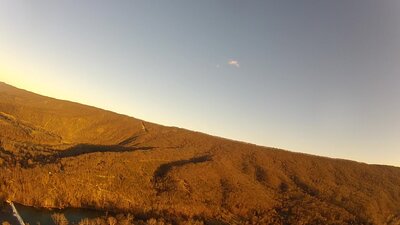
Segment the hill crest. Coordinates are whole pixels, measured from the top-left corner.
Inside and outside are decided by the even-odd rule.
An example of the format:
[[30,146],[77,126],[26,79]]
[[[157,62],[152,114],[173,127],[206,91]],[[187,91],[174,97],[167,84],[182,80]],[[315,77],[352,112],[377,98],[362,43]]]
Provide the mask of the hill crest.
[[400,168],[374,165],[297,153],[239,142],[174,127],[167,127],[145,121],[145,130],[142,120],[88,106],[38,95],[0,83],[0,179],[0,196],[27,205],[50,207],[89,207],[98,209],[128,211],[136,215],[156,215],[176,221],[183,218],[198,218],[205,222],[215,221],[219,223],[294,224],[298,223],[353,224],[395,224],[400,221]]

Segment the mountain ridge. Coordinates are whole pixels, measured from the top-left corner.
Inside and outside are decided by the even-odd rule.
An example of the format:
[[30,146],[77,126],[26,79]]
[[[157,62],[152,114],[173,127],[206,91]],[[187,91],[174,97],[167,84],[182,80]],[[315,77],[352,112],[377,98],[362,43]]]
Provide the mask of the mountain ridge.
[[318,157],[331,159],[338,160],[342,160],[354,162],[367,164],[368,165],[387,166],[391,167],[400,168],[400,166],[394,165],[375,163],[370,163],[356,160],[337,157],[327,156],[318,155],[309,153],[295,151],[295,150],[286,149],[279,147],[267,146],[254,143],[247,141],[241,140],[237,140],[232,138],[211,134],[207,133],[207,132],[189,129],[182,127],[171,125],[164,125],[155,123],[135,117],[134,116],[122,113],[109,109],[105,109],[97,106],[84,104],[70,100],[65,100],[60,98],[50,97],[42,94],[38,94],[22,88],[15,87],[4,82],[0,80],[0,88],[8,86],[9,88],[13,88],[18,90],[36,95],[45,98],[49,98],[53,100],[66,102],[69,103],[76,104],[81,106],[88,107],[98,110],[104,111],[110,113],[135,119],[146,123],[150,123],[165,127],[171,128],[175,128],[184,130],[192,132],[204,134],[213,137],[224,139],[230,141],[246,144],[252,145],[264,148],[276,149],[279,150],[286,151],[298,154],[303,154]]
[[136,215],[154,215],[176,221],[186,218],[197,218],[207,223],[214,220],[219,223],[312,224],[318,223],[333,224],[395,224],[400,221],[400,169],[394,166],[376,165],[293,152],[241,142],[175,127],[167,127],[91,106],[50,98],[0,83],[0,176],[4,182],[0,184],[0,198],[10,199],[23,204],[41,207],[89,207],[98,209],[128,211]]

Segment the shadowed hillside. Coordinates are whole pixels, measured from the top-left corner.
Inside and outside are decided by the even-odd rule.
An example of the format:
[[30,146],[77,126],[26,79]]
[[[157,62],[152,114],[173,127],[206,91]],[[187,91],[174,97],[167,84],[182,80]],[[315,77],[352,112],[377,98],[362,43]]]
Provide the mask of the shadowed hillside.
[[167,223],[183,224],[187,221],[210,224],[400,224],[400,168],[368,164],[296,153],[229,140],[183,129],[163,126],[88,106],[37,95],[0,82],[0,198],[7,199],[26,205],[41,207],[84,207],[129,213],[138,218],[163,218]]

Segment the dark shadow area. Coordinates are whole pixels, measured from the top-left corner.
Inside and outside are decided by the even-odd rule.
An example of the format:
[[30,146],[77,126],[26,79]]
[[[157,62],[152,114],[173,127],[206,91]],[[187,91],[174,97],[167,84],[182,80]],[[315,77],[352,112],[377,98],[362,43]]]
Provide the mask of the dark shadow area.
[[296,176],[291,176],[291,179],[300,190],[305,193],[309,195],[314,197],[318,195],[319,193],[320,192],[316,189],[308,185],[302,181]]
[[263,183],[267,181],[267,174],[263,167],[257,165],[256,167],[255,165],[255,177],[258,182]]
[[211,160],[211,157],[209,155],[205,155],[207,156],[194,157],[190,159],[186,160],[173,161],[173,162],[168,163],[160,165],[154,173],[153,177],[154,177],[155,180],[160,179],[161,179],[166,176],[169,171],[175,167],[179,167],[183,166],[187,164],[193,163],[194,164],[199,163],[206,162]]
[[[147,132],[146,130],[142,130],[140,131],[139,131],[135,133],[131,136],[127,138],[119,143],[117,144],[120,145],[128,145],[135,146],[139,143],[136,143],[136,140],[141,136],[145,135]],[[142,126],[144,126],[143,124]]]
[[156,147],[149,147],[145,146],[141,147],[127,147],[119,145],[99,145],[83,144],[79,144],[64,150],[56,151],[50,155],[39,155],[33,158],[34,164],[29,163],[24,161],[23,165],[27,167],[32,167],[36,162],[42,165],[45,164],[55,163],[64,158],[72,157],[76,157],[82,155],[93,153],[108,152],[116,153],[125,152],[131,152],[141,150],[150,150]]
[[12,152],[8,151],[1,147],[0,148],[0,153],[3,154],[10,156],[13,156]]
[[62,151],[57,154],[56,155],[57,158],[62,158],[79,156],[80,155],[98,152],[127,152],[139,150],[149,150],[154,148],[152,147],[127,147],[119,145],[96,145],[84,144],[80,144],[78,145],[77,145]]
[[221,192],[222,192],[221,205],[222,207],[227,208],[229,207],[228,199],[230,195],[230,194],[233,190],[233,188],[231,184],[226,179],[222,179],[220,182]]
[[[0,147],[0,159],[4,160],[2,164],[6,165],[7,164],[15,164],[16,160],[15,155],[11,152],[6,150],[2,147]],[[2,166],[1,164],[0,166]]]
[[191,158],[191,159],[175,161],[160,165],[156,170],[153,175],[153,186],[157,193],[158,194],[174,189],[175,183],[174,181],[167,176],[170,171],[174,168],[179,167],[181,167],[188,164],[194,164],[201,163],[209,161],[211,161],[211,156],[207,155],[204,156],[196,157]]
[[119,143],[118,145],[125,145],[130,144],[136,141],[136,139],[141,135],[134,135],[136,136],[132,136]]

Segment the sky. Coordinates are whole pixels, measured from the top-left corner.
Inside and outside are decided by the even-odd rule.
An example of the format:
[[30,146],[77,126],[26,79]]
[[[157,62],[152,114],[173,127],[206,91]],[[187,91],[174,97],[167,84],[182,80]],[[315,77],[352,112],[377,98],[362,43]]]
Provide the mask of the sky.
[[400,165],[400,0],[275,0],[245,1],[241,0],[159,1],[45,0],[0,0],[0,81],[44,95],[88,104],[164,125],[182,127],[232,139],[299,152],[377,164]]

